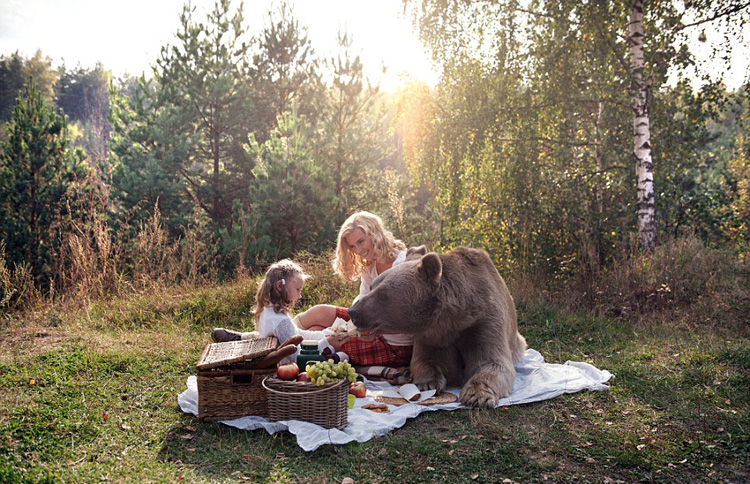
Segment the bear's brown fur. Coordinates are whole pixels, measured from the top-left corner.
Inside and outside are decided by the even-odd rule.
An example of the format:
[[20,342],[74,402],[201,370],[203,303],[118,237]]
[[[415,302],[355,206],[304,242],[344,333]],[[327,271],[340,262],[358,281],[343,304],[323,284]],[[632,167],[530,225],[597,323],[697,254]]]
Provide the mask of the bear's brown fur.
[[510,394],[515,378],[514,363],[521,359],[526,349],[526,340],[518,333],[515,304],[504,282],[485,251],[468,248],[458,248],[446,254],[427,253],[424,246],[407,251],[407,261],[381,274],[373,283],[371,292],[361,297],[348,311],[358,329],[378,334],[397,333],[413,334],[415,339],[411,366],[414,382],[422,389],[442,390],[448,386],[461,386],[460,403],[474,407],[495,407],[500,399]]

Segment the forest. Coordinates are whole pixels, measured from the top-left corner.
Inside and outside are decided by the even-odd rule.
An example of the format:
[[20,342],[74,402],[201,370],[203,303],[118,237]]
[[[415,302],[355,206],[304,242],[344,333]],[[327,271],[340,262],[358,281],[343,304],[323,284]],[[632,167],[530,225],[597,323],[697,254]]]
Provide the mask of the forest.
[[[725,67],[750,52],[750,0],[404,0],[403,7],[441,75],[435,86],[410,79],[392,92],[367,79],[355,32],[339,31],[336,54],[319,55],[291,1],[280,0],[267,12],[247,1],[215,0],[212,11],[198,15],[186,0],[178,29],[143,76],[116,76],[105,66],[55,66],[45,52],[0,54],[0,482],[12,484],[85,482],[288,483],[707,483],[750,482],[750,78],[730,87]],[[199,419],[178,404],[216,327],[252,331],[257,291],[268,263],[289,256],[309,274],[295,314],[321,303],[349,307],[359,286],[338,276],[331,265],[339,224],[359,209],[377,213],[407,246],[421,245],[442,253],[463,245],[485,249],[507,283],[528,348],[550,365],[590,365],[611,374],[606,387],[491,408],[428,411],[373,439],[303,451],[292,432],[243,429]],[[267,19],[256,31],[248,27],[250,14]],[[696,54],[701,46],[713,51],[707,65]]]
[[[741,39],[736,53],[730,47],[713,53],[720,64],[747,47],[748,4],[736,1],[643,2],[483,2],[404,1],[404,12],[412,18],[442,75],[435,88],[413,81],[395,92],[384,92],[364,77],[362,62],[352,47],[357,32],[339,32],[339,53],[331,58],[318,58],[303,22],[286,2],[269,12],[262,31],[248,32],[242,6],[219,0],[204,19],[186,4],[179,29],[144,76],[116,78],[103,65],[54,68],[42,51],[27,59],[17,53],[0,57],[0,306],[7,312],[50,298],[97,298],[160,285],[196,286],[262,270],[271,260],[328,253],[333,249],[338,225],[354,210],[377,212],[407,245],[425,244],[437,252],[463,245],[486,249],[501,272],[540,288],[575,287],[595,305],[595,287],[631,261],[681,245],[721,252],[739,271],[746,270],[750,216],[750,128],[748,124],[748,83],[733,91],[699,67],[689,47],[709,29],[721,29],[729,39]],[[639,11],[641,32],[631,29]]]

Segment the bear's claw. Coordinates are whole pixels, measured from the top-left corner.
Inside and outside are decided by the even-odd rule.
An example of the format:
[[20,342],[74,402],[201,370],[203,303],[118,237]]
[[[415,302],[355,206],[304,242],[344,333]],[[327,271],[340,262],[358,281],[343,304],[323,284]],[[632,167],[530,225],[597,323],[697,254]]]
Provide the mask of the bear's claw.
[[415,381],[415,383],[419,389],[423,391],[430,390],[436,390],[436,393],[440,393],[446,386],[446,382],[445,378],[438,378],[428,381]]
[[466,406],[481,408],[495,408],[499,402],[499,397],[494,390],[491,385],[476,376],[465,384],[460,394],[459,399],[460,403]]

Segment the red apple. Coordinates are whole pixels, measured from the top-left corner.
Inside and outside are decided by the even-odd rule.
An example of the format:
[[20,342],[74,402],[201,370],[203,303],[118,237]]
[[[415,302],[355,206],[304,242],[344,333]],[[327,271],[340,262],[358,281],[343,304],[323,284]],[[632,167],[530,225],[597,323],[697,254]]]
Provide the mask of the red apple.
[[299,373],[299,369],[297,364],[293,362],[281,365],[277,367],[276,374],[279,379],[286,380],[295,380]]
[[349,393],[353,395],[358,398],[365,397],[367,391],[364,383],[360,381],[355,381],[350,384],[349,389]]
[[306,372],[301,372],[297,377],[296,381],[297,380],[299,382],[309,382],[309,380]]

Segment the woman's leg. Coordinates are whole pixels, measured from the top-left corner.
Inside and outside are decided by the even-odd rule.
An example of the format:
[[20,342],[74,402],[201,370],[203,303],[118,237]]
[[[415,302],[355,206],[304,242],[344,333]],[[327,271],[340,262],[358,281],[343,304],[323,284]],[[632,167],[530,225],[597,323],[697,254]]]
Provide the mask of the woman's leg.
[[382,336],[378,336],[373,339],[366,337],[350,337],[347,341],[340,345],[340,350],[346,353],[349,357],[349,361],[354,365],[369,366],[374,365],[396,367],[409,366],[411,359],[413,348],[412,346],[397,346],[388,344]]

